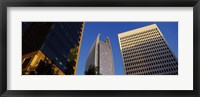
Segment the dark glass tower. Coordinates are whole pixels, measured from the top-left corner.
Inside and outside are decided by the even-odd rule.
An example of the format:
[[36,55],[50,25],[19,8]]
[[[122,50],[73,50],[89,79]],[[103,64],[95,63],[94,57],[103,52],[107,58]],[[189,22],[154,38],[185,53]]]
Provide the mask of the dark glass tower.
[[85,74],[88,75],[114,75],[114,64],[113,60],[112,51],[111,45],[109,40],[107,37],[106,40],[104,42],[99,40],[100,34],[99,34],[96,39],[96,40],[93,45],[89,52],[88,58],[86,63]]
[[[23,74],[75,74],[79,55],[82,38],[84,23],[82,22],[23,22],[22,25],[22,55],[23,55],[22,59],[23,65],[22,63]],[[48,73],[45,71],[50,71],[53,73]]]

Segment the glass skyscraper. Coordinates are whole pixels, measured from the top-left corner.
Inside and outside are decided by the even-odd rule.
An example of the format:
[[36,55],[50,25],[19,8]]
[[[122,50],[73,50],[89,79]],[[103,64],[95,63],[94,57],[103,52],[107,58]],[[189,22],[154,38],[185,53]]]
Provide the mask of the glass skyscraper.
[[114,75],[114,64],[113,60],[111,44],[110,43],[109,38],[106,38],[105,41],[100,41],[100,33],[97,37],[90,50],[88,56],[86,63],[85,74],[88,75]]
[[119,44],[120,42],[120,48],[123,60],[125,74],[130,75],[178,75],[178,63],[177,59],[171,50],[166,41],[160,30],[156,24],[152,24],[152,25],[147,26],[133,30],[118,34]]
[[81,43],[82,39],[84,24],[83,22],[22,22],[22,70],[22,74],[39,74],[43,75],[54,74],[76,74],[76,70],[77,66]]

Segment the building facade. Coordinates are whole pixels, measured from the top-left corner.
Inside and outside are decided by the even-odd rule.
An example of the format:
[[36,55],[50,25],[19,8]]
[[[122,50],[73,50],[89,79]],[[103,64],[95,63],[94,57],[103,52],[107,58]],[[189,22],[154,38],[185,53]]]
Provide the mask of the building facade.
[[67,74],[71,75],[76,74],[76,70],[78,62],[78,59],[80,51],[80,47],[81,45],[84,26],[84,22],[23,22],[22,25],[22,74],[25,75],[32,75],[36,74],[41,75],[62,75]]
[[114,75],[114,65],[112,53],[112,48],[108,37],[107,39],[106,37],[105,41],[100,41],[100,33],[97,37],[90,50],[88,56],[86,63],[85,72],[86,75]]
[[164,37],[156,24],[152,24],[152,25],[147,26],[133,30],[118,34],[118,38],[119,40],[121,53],[123,60],[124,68],[126,76],[127,75],[178,75],[178,62],[176,57],[171,50],[166,41]]

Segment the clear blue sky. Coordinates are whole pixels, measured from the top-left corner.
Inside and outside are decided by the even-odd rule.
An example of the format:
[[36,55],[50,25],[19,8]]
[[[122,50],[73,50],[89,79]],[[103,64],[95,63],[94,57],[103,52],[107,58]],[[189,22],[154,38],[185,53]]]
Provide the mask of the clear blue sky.
[[84,74],[87,57],[90,49],[96,38],[99,32],[100,34],[100,40],[103,41],[107,38],[105,37],[109,37],[111,44],[113,52],[113,55],[115,75],[123,75],[124,73],[123,65],[122,60],[121,54],[119,46],[118,35],[118,33],[120,33],[138,28],[152,24],[157,24],[157,25],[161,31],[165,38],[172,51],[178,59],[178,22],[85,22],[85,28],[83,34],[82,42],[79,59],[78,64],[77,73],[78,75],[82,75]]

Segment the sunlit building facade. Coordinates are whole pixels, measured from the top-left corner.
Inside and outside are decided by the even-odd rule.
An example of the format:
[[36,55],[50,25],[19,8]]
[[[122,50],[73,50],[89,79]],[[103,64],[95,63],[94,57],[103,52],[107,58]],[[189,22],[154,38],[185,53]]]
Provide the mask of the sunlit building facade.
[[164,37],[156,24],[152,24],[152,25],[147,26],[133,30],[118,34],[118,37],[120,45],[121,54],[123,59],[123,63],[126,76],[127,75],[178,75],[178,62],[176,57],[168,45]]
[[100,33],[97,37],[90,50],[88,56],[86,63],[85,72],[86,75],[114,75],[114,64],[113,60],[111,44],[110,43],[109,38],[106,38],[105,41],[100,41]]
[[84,22],[22,22],[22,74],[25,75],[72,75],[76,74],[76,70],[78,62],[78,60],[82,38],[84,26]]

